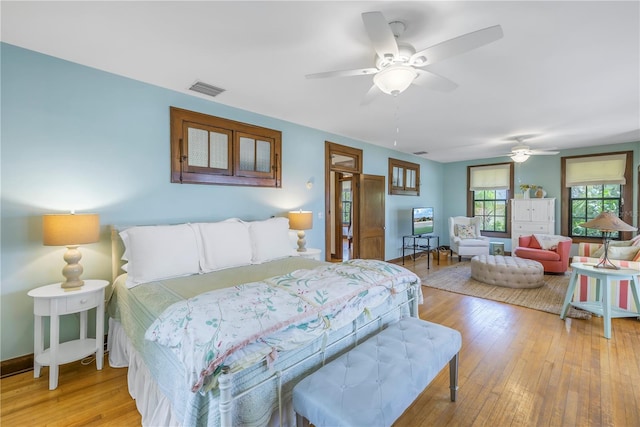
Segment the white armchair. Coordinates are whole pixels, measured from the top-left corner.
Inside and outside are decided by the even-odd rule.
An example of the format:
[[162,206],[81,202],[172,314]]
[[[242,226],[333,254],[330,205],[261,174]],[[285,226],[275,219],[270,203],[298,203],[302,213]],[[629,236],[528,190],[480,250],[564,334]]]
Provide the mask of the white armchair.
[[462,256],[489,255],[490,239],[481,235],[480,224],[482,218],[476,217],[472,218],[460,216],[449,218],[449,232],[451,253],[456,252],[460,261]]

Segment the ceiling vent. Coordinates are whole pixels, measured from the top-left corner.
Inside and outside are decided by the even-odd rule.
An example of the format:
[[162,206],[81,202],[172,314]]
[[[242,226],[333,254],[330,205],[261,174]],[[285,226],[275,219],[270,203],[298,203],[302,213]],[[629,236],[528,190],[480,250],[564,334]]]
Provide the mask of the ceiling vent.
[[415,155],[424,155],[429,153],[426,151],[418,151],[413,153]]
[[215,86],[214,86],[201,82],[197,82],[188,89],[213,97],[215,97],[226,90]]

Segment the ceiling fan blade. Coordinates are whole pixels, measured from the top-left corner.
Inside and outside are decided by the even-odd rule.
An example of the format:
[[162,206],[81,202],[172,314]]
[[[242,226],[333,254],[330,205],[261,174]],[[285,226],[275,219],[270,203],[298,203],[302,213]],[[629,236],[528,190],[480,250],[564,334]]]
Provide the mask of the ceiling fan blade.
[[368,104],[381,94],[382,94],[382,92],[375,84],[371,86],[371,87],[367,92],[362,100],[360,105],[366,105]]
[[[410,57],[410,63],[423,63],[432,64],[447,58],[464,53],[495,41],[503,37],[503,32],[500,24],[487,28],[468,33],[440,43],[417,52]],[[421,57],[426,58],[426,61],[417,60]]]
[[448,79],[430,71],[427,71],[419,69],[414,69],[419,75],[414,79],[412,83],[419,86],[424,87],[435,90],[445,92],[449,92],[455,90],[458,86],[456,83]]
[[376,68],[364,68],[362,69],[344,70],[324,72],[319,73],[309,74],[305,76],[308,79],[321,78],[340,77],[344,77],[366,75],[376,74],[379,70]]
[[546,151],[532,150],[527,154],[536,155],[555,155],[559,154],[559,151]]
[[394,57],[398,57],[398,46],[394,35],[384,15],[380,12],[376,11],[377,12],[368,12],[362,13],[362,17],[365,28],[370,39],[377,54],[381,58],[390,55]]

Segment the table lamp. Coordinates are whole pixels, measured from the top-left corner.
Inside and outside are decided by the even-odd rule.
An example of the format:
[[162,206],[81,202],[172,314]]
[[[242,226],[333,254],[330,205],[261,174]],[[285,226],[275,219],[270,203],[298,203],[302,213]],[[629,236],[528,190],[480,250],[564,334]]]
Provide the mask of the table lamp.
[[603,256],[595,268],[599,268],[620,269],[620,267],[614,265],[608,258],[608,251],[611,235],[614,231],[634,231],[638,229],[630,225],[621,220],[617,215],[612,212],[603,212],[593,219],[584,223],[580,224],[581,227],[599,230],[602,232],[603,238],[604,251]]
[[64,290],[75,290],[79,289],[83,286],[84,281],[80,279],[83,269],[79,262],[82,256],[77,247],[82,244],[93,243],[99,240],[99,214],[48,214],[43,216],[43,244],[47,246],[66,246],[67,250],[64,256],[67,265],[63,268],[62,273],[67,280],[60,285]]
[[289,212],[288,216],[289,220],[289,228],[293,230],[298,230],[297,234],[298,238],[297,244],[298,244],[297,252],[306,252],[306,246],[305,234],[304,230],[312,229],[313,216],[311,211],[301,211],[295,211]]

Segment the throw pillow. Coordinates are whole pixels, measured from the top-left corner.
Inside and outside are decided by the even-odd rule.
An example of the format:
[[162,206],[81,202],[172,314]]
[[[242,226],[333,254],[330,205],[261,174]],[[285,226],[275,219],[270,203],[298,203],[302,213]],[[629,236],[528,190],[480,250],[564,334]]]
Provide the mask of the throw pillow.
[[457,224],[456,227],[457,230],[456,235],[462,239],[473,239],[477,237],[475,233],[475,227],[472,225],[465,225]]
[[609,248],[608,256],[610,259],[625,260],[630,261],[634,259],[640,250],[640,247],[631,246],[625,247],[614,246]]
[[[632,248],[640,248],[640,246],[631,246],[631,241],[610,241],[609,244],[609,258],[614,259],[610,254],[611,254],[611,250],[613,247]],[[593,257],[600,257],[603,255],[604,251],[604,245],[601,246],[601,247],[597,249],[594,253],[589,256]]]
[[568,239],[564,236],[552,235],[538,234],[534,234],[534,236],[540,245],[541,249],[548,250],[556,250],[559,242]]
[[[614,260],[625,260],[629,261],[634,259],[640,250],[640,246],[617,246],[610,244],[608,252],[608,258]],[[595,252],[590,257],[598,258],[602,257],[604,253],[604,245]]]
[[632,246],[640,246],[640,234],[630,240]]
[[536,238],[535,235],[532,235],[530,239],[528,247],[531,248],[538,249],[542,249],[541,245],[540,244]]

